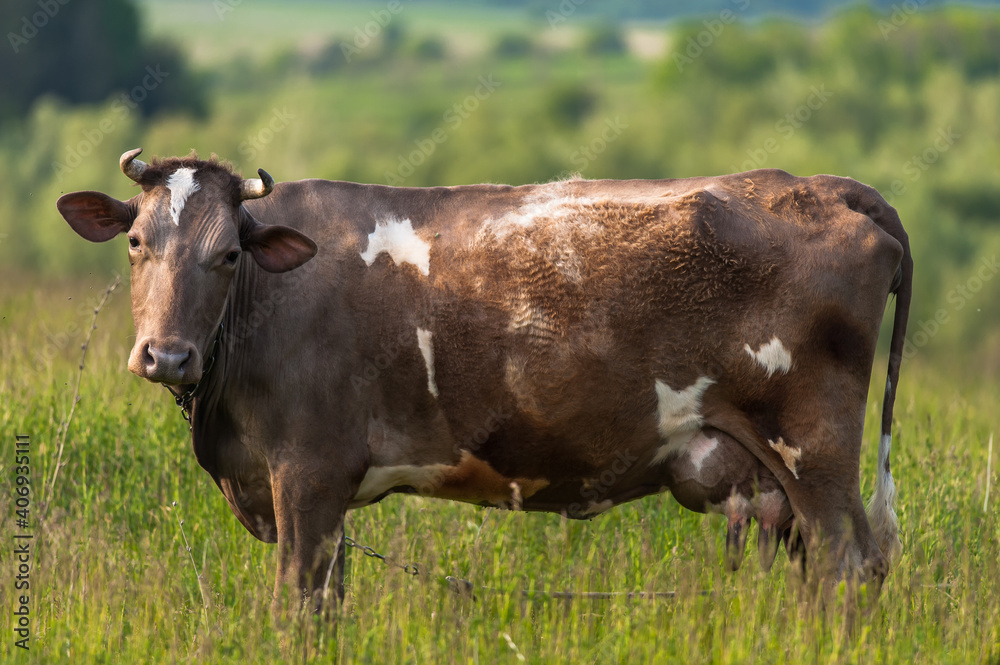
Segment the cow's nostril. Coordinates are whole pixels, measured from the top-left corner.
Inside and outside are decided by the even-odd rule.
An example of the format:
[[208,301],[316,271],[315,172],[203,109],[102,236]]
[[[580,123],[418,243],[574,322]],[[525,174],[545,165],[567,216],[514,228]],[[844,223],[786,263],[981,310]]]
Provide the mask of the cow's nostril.
[[191,355],[190,351],[188,351],[178,365],[178,370],[182,372],[184,371],[187,361],[190,359]]
[[156,361],[152,354],[151,346],[148,343],[142,346],[142,359],[143,363],[147,368],[151,368],[155,367]]

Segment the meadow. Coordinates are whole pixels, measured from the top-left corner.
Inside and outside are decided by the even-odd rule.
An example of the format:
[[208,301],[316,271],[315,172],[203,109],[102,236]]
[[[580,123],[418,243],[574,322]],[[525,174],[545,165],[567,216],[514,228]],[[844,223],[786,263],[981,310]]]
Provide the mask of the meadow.
[[[402,564],[419,564],[418,577],[350,549],[345,608],[336,628],[311,617],[276,627],[269,610],[276,552],[246,533],[192,453],[186,424],[166,392],[129,374],[124,366],[131,343],[126,284],[118,288],[100,314],[80,375],[80,350],[108,281],[99,275],[40,288],[26,280],[3,293],[0,361],[3,395],[0,417],[7,453],[0,464],[6,484],[0,498],[5,533],[31,533],[34,564],[30,574],[30,651],[13,648],[13,557],[4,559],[3,660],[17,663],[512,662],[646,662],[997,663],[1000,651],[1000,523],[997,517],[997,468],[986,456],[995,427],[996,384],[958,382],[918,359],[905,365],[897,403],[893,468],[898,487],[903,552],[876,602],[862,592],[862,612],[848,613],[836,602],[819,609],[782,552],[769,575],[759,572],[751,532],[747,558],[736,574],[723,569],[725,520],[686,512],[668,494],[632,502],[588,523],[398,495],[348,515],[347,534]],[[31,509],[28,529],[14,529],[14,435],[30,436]],[[862,492],[870,493],[874,477],[880,389],[885,365],[879,361],[874,372],[862,464]],[[675,591],[674,598],[552,599],[550,591]],[[443,581],[449,575],[471,581],[478,588],[475,601],[456,594]],[[78,402],[67,432],[61,436],[81,376]]]
[[[348,62],[343,47],[387,3],[240,2],[204,3],[168,0],[140,4],[151,35],[176,42],[209,94],[204,113],[146,113],[136,95],[77,106],[45,95],[20,118],[0,118],[0,392],[2,554],[0,558],[0,663],[462,662],[981,663],[1000,663],[1000,431],[1000,315],[998,287],[1000,132],[1000,15],[993,9],[924,9],[899,15],[862,8],[808,24],[772,19],[610,25],[569,12],[554,27],[544,13],[566,4],[541,2],[531,11],[427,2],[409,4]],[[151,155],[217,154],[248,174],[265,167],[278,181],[314,177],[416,186],[478,182],[540,182],[579,173],[588,178],[679,177],[776,166],[801,175],[824,172],[854,177],[878,187],[898,210],[911,238],[916,265],[914,303],[895,414],[893,458],[904,551],[877,598],[866,588],[854,613],[835,597],[817,601],[782,552],[769,575],[758,571],[752,531],[742,569],[724,570],[724,520],[685,511],[667,494],[626,504],[588,523],[398,495],[348,515],[347,534],[401,564],[419,564],[416,578],[355,549],[348,552],[347,599],[336,627],[308,616],[278,627],[269,612],[277,553],[245,532],[194,457],[186,424],[167,392],[128,373],[125,362],[133,342],[124,241],[91,246],[72,233],[53,206],[60,193],[93,188],[126,199],[135,193],[117,167],[120,153],[140,145]],[[867,498],[873,486],[885,357],[880,354],[873,369],[862,463],[862,492]],[[14,534],[31,533],[30,651],[14,646],[20,605]],[[25,528],[17,526],[17,434],[30,441],[30,507]],[[676,592],[669,598],[558,599],[559,591]],[[475,600],[451,592],[444,577],[469,579],[477,588]],[[123,280],[102,308],[80,368],[95,310],[118,273]],[[164,94],[181,96],[179,76],[162,80]]]

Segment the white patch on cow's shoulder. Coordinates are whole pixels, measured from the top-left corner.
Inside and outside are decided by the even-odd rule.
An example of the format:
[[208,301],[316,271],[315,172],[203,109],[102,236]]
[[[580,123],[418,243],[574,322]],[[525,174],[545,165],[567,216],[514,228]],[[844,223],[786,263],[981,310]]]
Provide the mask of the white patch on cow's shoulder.
[[422,275],[429,276],[429,258],[430,246],[415,233],[410,219],[398,220],[391,218],[383,222],[377,222],[375,229],[368,237],[368,246],[360,255],[369,267],[381,252],[387,252],[396,264],[409,263],[415,266]]
[[801,459],[801,449],[797,448],[793,448],[784,443],[783,438],[780,436],[777,442],[767,440],[772,449],[781,456],[786,466],[793,474],[796,479],[800,478],[797,471],[797,461]]
[[194,179],[195,169],[191,168],[178,168],[168,178],[166,184],[171,194],[170,203],[170,211],[173,222],[179,227],[179,218],[188,198],[195,192],[200,189],[199,183]]
[[749,344],[745,344],[745,351],[767,372],[767,376],[770,377],[777,372],[786,373],[790,371],[792,367],[792,359],[790,354],[781,342],[779,338],[775,336],[767,343],[761,346],[758,351],[754,351]]
[[665,460],[671,455],[680,451],[694,436],[702,426],[703,420],[700,409],[702,397],[709,386],[716,382],[708,377],[700,377],[696,382],[684,390],[676,391],[663,381],[658,379],[654,382],[657,396],[658,426],[659,435],[668,442],[659,448],[651,464],[657,464]]
[[417,336],[419,348],[424,359],[426,366],[428,381],[428,391],[435,397],[439,396],[438,389],[435,382],[434,365],[434,355],[432,343],[432,332],[421,328],[417,328]]

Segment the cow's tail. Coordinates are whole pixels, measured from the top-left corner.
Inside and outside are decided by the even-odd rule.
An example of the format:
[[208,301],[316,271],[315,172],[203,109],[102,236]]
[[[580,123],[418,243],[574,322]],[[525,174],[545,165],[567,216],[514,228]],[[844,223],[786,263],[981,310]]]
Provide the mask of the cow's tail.
[[898,384],[911,297],[913,264],[907,236],[894,209],[883,201],[878,216],[870,211],[875,222],[902,245],[903,256],[890,292],[896,294],[896,304],[894,316],[882,413],[881,431],[878,454],[878,464],[875,488],[868,505],[868,515],[875,538],[885,556],[892,562],[897,559],[902,549],[899,534],[899,522],[894,508],[896,490],[890,467],[890,456],[892,440],[891,429],[896,391]]

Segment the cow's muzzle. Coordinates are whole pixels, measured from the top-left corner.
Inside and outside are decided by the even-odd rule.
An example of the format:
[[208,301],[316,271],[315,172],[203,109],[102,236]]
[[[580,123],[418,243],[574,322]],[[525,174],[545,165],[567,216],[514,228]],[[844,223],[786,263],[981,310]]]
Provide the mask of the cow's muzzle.
[[131,353],[128,366],[130,371],[139,376],[148,380],[169,385],[180,385],[195,384],[200,381],[202,374],[201,354],[193,344],[174,339],[160,340],[148,337],[137,342]]

